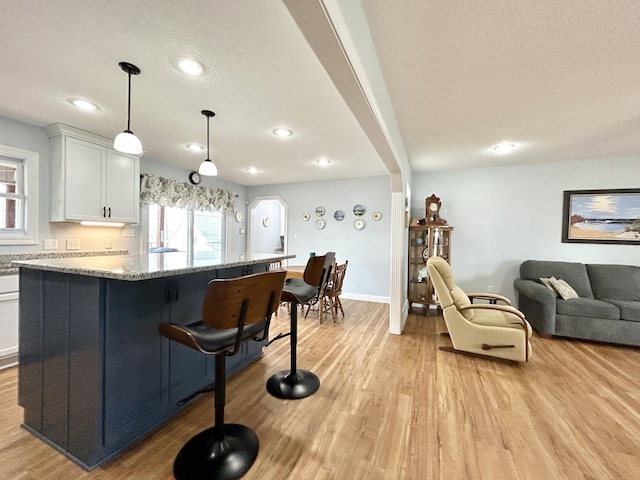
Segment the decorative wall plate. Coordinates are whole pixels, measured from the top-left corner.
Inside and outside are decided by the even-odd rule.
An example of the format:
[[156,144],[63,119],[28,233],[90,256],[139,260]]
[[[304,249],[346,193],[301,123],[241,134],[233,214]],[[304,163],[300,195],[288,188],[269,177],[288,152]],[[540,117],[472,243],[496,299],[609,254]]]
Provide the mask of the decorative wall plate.
[[365,211],[365,207],[360,204],[356,204],[353,208],[353,212],[356,216],[360,216],[364,215]]
[[309,213],[305,213],[302,215],[302,219],[305,221],[308,221],[310,217]]
[[381,213],[379,212],[374,212],[372,215],[373,220],[375,221],[379,221],[381,218]]
[[343,210],[336,210],[334,213],[334,218],[336,221],[340,221],[344,220],[345,215]]
[[359,218],[360,219],[356,219],[353,224],[355,229],[357,230],[361,230],[365,227],[365,223],[364,220]]
[[262,221],[264,227],[268,227],[270,224],[270,218],[267,216],[265,216]]
[[325,208],[323,207],[317,207],[315,211],[316,215],[319,217],[323,216],[325,213]]
[[316,220],[315,225],[316,229],[320,230],[324,228],[325,226],[325,221],[321,219],[317,219],[319,220]]
[[239,223],[240,223],[244,220],[244,216],[243,212],[238,210],[238,211],[235,212],[235,220]]

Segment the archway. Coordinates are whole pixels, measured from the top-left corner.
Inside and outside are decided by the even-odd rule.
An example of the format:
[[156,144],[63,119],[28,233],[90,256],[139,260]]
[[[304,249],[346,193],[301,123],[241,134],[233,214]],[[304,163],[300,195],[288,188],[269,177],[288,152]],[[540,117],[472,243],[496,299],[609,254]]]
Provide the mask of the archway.
[[270,196],[258,196],[249,204],[247,251],[249,253],[287,253],[288,205],[277,195]]

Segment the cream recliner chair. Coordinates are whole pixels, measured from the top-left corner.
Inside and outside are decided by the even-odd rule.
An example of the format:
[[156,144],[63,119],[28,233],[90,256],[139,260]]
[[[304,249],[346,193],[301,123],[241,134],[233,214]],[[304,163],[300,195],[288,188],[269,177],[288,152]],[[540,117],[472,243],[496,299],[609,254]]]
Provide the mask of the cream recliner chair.
[[448,262],[439,257],[430,257],[427,263],[427,268],[441,306],[453,347],[439,347],[443,350],[459,351],[517,361],[528,361],[531,357],[532,351],[529,339],[532,330],[523,313],[510,305],[508,298],[493,294],[468,294],[474,297],[480,297],[503,301],[507,305],[489,304],[472,304],[468,295],[455,284],[452,270]]

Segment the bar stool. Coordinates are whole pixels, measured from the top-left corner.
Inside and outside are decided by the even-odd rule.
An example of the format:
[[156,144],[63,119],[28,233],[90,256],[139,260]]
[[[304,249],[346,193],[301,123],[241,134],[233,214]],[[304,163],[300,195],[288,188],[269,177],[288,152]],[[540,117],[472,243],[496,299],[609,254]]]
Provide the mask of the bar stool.
[[282,302],[290,303],[290,333],[277,335],[270,343],[280,338],[290,335],[290,344],[291,366],[290,370],[284,370],[273,375],[268,379],[266,387],[268,392],[275,397],[285,399],[300,399],[311,395],[319,389],[320,381],[315,374],[307,370],[297,369],[297,310],[299,305],[317,302],[324,287],[330,276],[331,268],[335,258],[335,252],[329,252],[322,256],[309,257],[302,279],[292,278],[286,280],[282,295]]
[[[174,474],[177,480],[218,479],[237,479],[246,473],[257,458],[259,447],[258,437],[250,428],[237,424],[224,424],[226,373],[226,357],[237,353],[241,344],[253,339],[259,341],[266,339],[272,314],[279,303],[286,274],[283,270],[261,273],[237,278],[212,280],[207,287],[202,309],[202,321],[185,326],[162,322],[158,327],[161,335],[206,354],[215,356],[215,425],[191,438],[181,449],[174,462]],[[197,392],[211,391],[210,388]]]

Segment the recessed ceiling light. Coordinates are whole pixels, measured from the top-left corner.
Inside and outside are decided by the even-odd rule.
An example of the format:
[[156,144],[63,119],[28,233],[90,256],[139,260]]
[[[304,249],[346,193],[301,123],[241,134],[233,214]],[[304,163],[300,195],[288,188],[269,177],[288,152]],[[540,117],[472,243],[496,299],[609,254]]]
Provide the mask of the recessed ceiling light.
[[279,137],[287,137],[292,135],[292,131],[286,128],[277,128],[273,130],[273,134]]
[[323,158],[316,161],[316,163],[320,166],[325,167],[331,164],[331,161],[325,158]]
[[204,71],[204,67],[201,63],[194,59],[187,57],[179,57],[175,59],[174,64],[180,71],[190,76],[194,76],[194,77],[202,75]]
[[255,167],[250,167],[246,169],[246,171],[252,174],[256,174],[260,172],[260,169],[259,169]]
[[507,142],[505,142],[496,145],[492,147],[492,151],[497,154],[503,154],[508,153],[512,151],[516,148],[516,144]]
[[74,106],[82,110],[89,111],[94,111],[98,110],[98,106],[95,104],[87,100],[81,99],[69,99],[69,103],[70,103]]
[[189,150],[195,152],[200,152],[204,150],[204,147],[198,144],[187,144],[186,147]]

